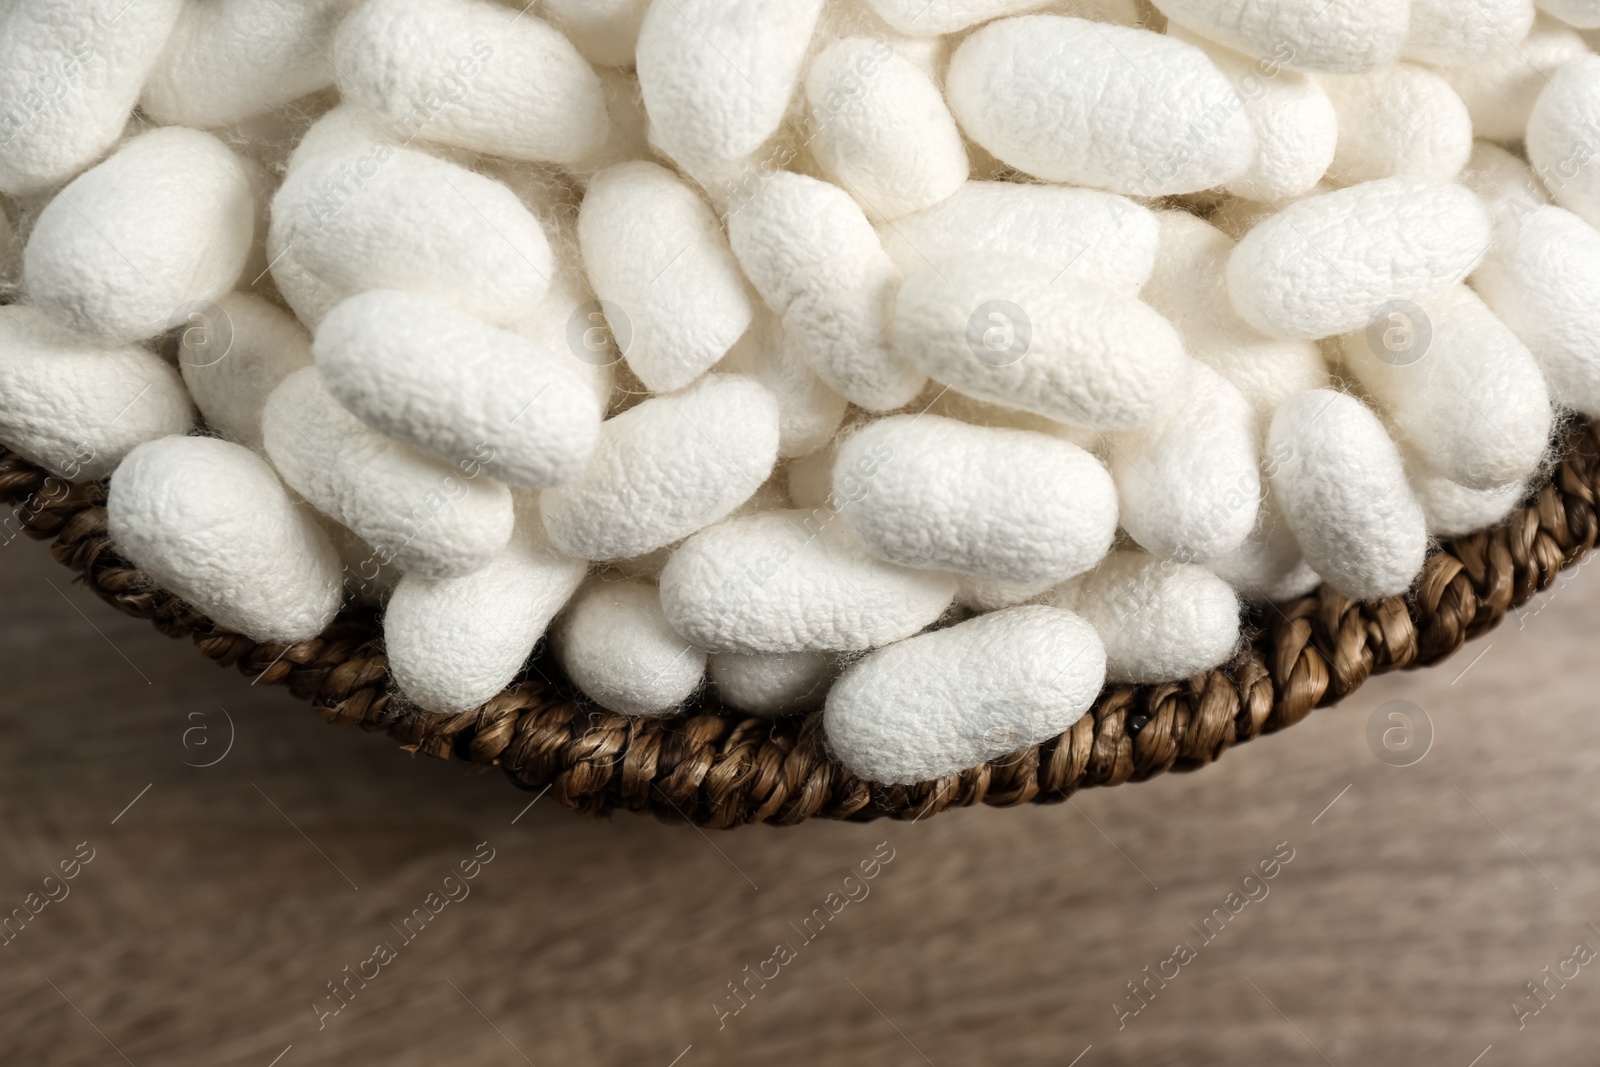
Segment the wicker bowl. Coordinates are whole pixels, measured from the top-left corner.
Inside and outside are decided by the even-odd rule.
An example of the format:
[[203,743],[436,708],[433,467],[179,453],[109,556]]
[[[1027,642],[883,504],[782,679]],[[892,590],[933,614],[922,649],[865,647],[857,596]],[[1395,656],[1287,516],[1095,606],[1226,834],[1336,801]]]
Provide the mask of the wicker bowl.
[[520,788],[549,791],[572,811],[599,815],[622,808],[720,829],[758,821],[788,825],[813,817],[833,819],[918,818],[955,806],[1059,802],[1081,788],[1113,785],[1208,765],[1234,745],[1297,723],[1315,708],[1340,701],[1375,673],[1435,664],[1499,622],[1589,552],[1600,537],[1600,439],[1588,422],[1575,421],[1560,434],[1560,460],[1543,483],[1500,526],[1436,546],[1410,596],[1362,604],[1324,589],[1290,603],[1253,609],[1245,624],[1251,640],[1229,665],[1176,684],[1106,687],[1090,712],[1060,736],[954,776],[910,786],[881,786],[857,780],[828,758],[816,714],[769,722],[722,709],[713,692],[670,720],[628,719],[586,703],[547,653],[537,656],[516,684],[476,711],[450,716],[422,715],[397,696],[389,676],[378,617],[370,611],[346,610],[320,638],[294,645],[260,644],[221,629],[116,555],[106,535],[106,484],[69,485],[0,447],[0,499],[19,508],[8,528],[52,543],[53,556],[118,610],[150,620],[171,637],[190,637],[205,656],[262,683],[286,685],[330,722],[383,731],[410,752],[503,770]]

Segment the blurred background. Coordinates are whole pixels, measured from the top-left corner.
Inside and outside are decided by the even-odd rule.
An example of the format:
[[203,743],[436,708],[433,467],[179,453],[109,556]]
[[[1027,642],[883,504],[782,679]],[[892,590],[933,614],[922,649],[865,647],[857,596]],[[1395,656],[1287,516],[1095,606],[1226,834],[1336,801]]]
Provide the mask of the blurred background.
[[622,813],[605,822],[575,816],[503,780],[408,756],[386,738],[328,726],[286,692],[251,685],[79,589],[40,545],[19,540],[0,547],[0,819],[1,1063],[24,1065],[620,1065],[1020,1063],[1074,1067],[1235,1064],[1496,1065],[1594,1063],[1594,1019],[1600,1016],[1600,715],[1600,578],[1583,569],[1439,668],[1372,680],[1350,700],[1195,774],[1077,795],[1068,805],[949,812],[923,822],[703,831]]

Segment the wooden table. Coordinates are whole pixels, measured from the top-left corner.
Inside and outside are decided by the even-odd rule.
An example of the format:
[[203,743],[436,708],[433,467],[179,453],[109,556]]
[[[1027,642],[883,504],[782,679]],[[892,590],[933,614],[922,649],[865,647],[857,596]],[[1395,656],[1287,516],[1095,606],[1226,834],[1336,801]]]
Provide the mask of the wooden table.
[[[0,909],[21,908],[0,948],[0,1063],[22,1065],[466,1065],[967,1064],[1112,1065],[1471,1065],[1596,1063],[1600,957],[1583,966],[1578,942],[1600,950],[1600,715],[1600,581],[1585,572],[1441,668],[1373,681],[1346,705],[1242,749],[1202,773],[1076,796],[1069,806],[953,812],[921,824],[810,825],[709,834],[633,816],[586,821],[489,777],[406,756],[384,738],[327,726],[285,692],[254,687],[75,588],[39,545],[18,540],[0,548],[0,731]],[[1367,741],[1369,719],[1392,701],[1409,701],[1435,734],[1424,759],[1405,768],[1380,761]],[[876,853],[888,857],[870,881],[847,876]],[[1524,983],[1543,979],[1548,1003],[1535,1015]]]

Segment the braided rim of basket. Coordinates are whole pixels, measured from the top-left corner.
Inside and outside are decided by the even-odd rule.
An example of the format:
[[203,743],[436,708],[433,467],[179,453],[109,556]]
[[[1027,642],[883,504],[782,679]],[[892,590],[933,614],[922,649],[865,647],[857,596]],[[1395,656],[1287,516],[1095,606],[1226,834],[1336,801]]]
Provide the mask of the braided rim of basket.
[[1206,766],[1232,746],[1297,723],[1313,709],[1346,697],[1372,674],[1436,663],[1493,626],[1593,548],[1599,536],[1600,440],[1590,424],[1578,420],[1563,431],[1562,459],[1546,483],[1500,526],[1439,545],[1409,597],[1360,604],[1325,589],[1285,605],[1257,609],[1248,646],[1227,666],[1176,684],[1106,687],[1090,713],[1061,736],[954,776],[911,786],[877,786],[848,775],[826,752],[817,714],[768,722],[722,710],[713,693],[684,715],[665,720],[631,719],[583,703],[546,654],[535,661],[520,682],[476,711],[450,716],[425,715],[408,705],[391,687],[378,617],[370,611],[347,610],[319,638],[292,646],[261,644],[223,630],[115,555],[106,533],[106,483],[70,485],[0,447],[0,500],[19,506],[0,544],[21,529],[36,540],[53,539],[52,554],[112,605],[174,637],[189,636],[206,656],[267,684],[285,684],[329,721],[386,732],[408,751],[503,770],[522,788],[548,790],[569,810],[597,815],[620,807],[719,829],[757,821],[791,825],[806,819],[918,818],[955,806],[1060,802],[1082,787],[1113,785]]

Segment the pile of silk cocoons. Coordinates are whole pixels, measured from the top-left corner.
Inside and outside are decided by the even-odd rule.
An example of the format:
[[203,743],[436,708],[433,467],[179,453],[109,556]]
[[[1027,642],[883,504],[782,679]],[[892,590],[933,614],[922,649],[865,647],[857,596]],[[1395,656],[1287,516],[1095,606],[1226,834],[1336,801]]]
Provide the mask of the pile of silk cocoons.
[[1600,0],[543,0],[22,0],[0,9],[0,443],[62,480],[109,480],[108,528],[115,551],[226,630],[280,645],[313,640],[345,609],[378,614],[397,699],[415,715],[473,715],[550,656],[592,706],[654,718],[705,705],[757,717],[816,713],[834,758],[867,781],[905,784],[944,777],[1061,734],[1112,684],[1176,683],[1231,661],[1249,630],[1320,586],[1358,602],[1408,595],[1433,541],[1495,526],[1540,483],[1561,420],[1600,406]]

